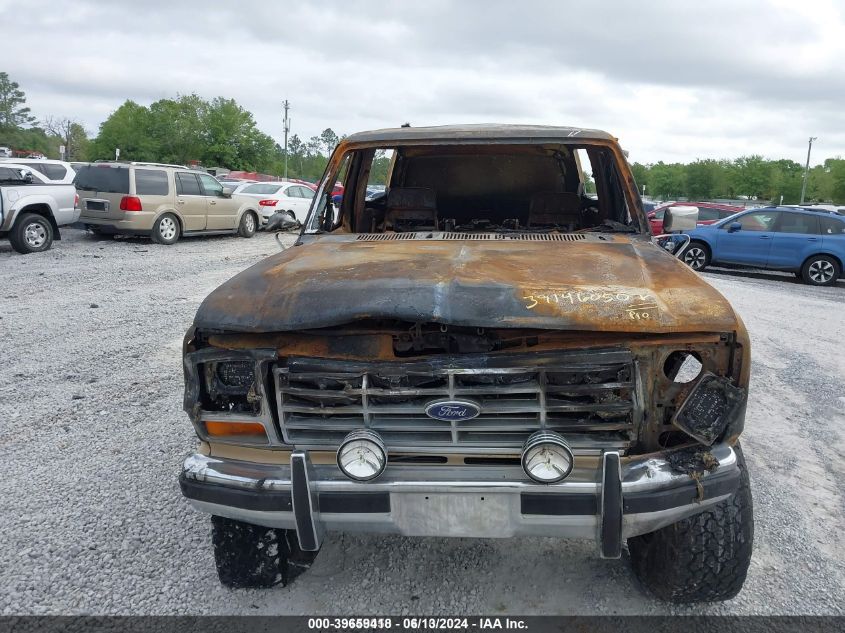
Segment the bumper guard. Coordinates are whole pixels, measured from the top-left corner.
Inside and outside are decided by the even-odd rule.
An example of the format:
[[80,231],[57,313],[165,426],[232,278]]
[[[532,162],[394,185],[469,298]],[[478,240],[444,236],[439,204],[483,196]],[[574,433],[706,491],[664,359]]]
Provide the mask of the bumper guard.
[[180,480],[182,492],[197,510],[258,525],[296,530],[303,550],[318,551],[325,530],[391,533],[412,536],[504,537],[521,535],[552,536],[596,540],[602,558],[619,558],[624,539],[653,531],[694,514],[729,497],[738,488],[740,473],[735,452],[728,444],[716,444],[709,449],[720,465],[697,482],[687,474],[675,471],[667,460],[654,456],[622,458],[615,452],[604,453],[596,467],[577,466],[566,480],[552,485],[538,484],[527,478],[519,466],[449,466],[390,464],[378,479],[362,483],[347,479],[335,465],[313,465],[307,451],[295,450],[288,465],[254,463],[193,454],[185,460]]

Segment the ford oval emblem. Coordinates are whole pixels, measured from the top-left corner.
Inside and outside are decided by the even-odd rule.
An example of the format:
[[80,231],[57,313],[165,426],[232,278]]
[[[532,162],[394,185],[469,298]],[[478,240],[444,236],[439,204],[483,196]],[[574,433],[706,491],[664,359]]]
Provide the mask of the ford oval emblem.
[[449,422],[459,420],[469,420],[478,416],[482,412],[478,404],[468,401],[454,400],[432,402],[426,406],[425,412],[428,417],[438,420]]

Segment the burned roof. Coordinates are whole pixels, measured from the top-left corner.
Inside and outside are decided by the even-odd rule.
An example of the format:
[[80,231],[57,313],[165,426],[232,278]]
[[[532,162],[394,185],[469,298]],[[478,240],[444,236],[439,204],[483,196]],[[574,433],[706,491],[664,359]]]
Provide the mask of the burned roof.
[[616,141],[615,137],[601,130],[572,127],[533,125],[489,124],[474,124],[470,125],[452,125],[421,127],[410,127],[388,128],[357,133],[346,137],[345,142],[352,144],[393,143],[397,144],[438,142],[457,143],[519,142],[523,141],[532,143],[551,142],[555,143],[599,140],[606,141]]

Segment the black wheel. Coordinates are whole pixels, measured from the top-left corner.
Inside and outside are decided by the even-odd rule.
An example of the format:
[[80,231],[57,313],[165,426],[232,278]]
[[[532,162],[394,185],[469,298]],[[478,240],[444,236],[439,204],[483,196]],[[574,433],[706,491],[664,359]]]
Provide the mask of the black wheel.
[[53,240],[53,228],[49,220],[43,216],[31,213],[23,213],[16,221],[9,235],[9,240],[14,250],[23,254],[46,251],[51,247]]
[[178,241],[180,234],[180,225],[177,217],[173,214],[169,213],[165,213],[156,220],[152,229],[151,238],[154,242],[165,245],[171,245]]
[[839,263],[834,259],[825,255],[817,255],[811,257],[805,262],[801,272],[801,276],[805,283],[818,286],[827,286],[836,283],[842,272]]
[[233,588],[266,588],[281,583],[284,587],[310,567],[318,552],[305,552],[300,549],[295,531],[263,527],[217,516],[212,516],[212,538],[218,577],[223,585]]
[[699,271],[704,269],[710,262],[710,254],[709,249],[703,242],[692,241],[682,255],[682,260],[694,270]]
[[238,235],[245,238],[249,238],[253,237],[257,229],[257,221],[256,216],[252,211],[247,211],[242,215],[238,229]]
[[628,546],[635,575],[656,598],[675,603],[690,603],[723,601],[735,597],[742,588],[750,562],[753,542],[753,511],[748,474],[741,449],[738,444],[736,448],[740,475],[740,486],[732,497],[698,514],[651,533],[628,539]]

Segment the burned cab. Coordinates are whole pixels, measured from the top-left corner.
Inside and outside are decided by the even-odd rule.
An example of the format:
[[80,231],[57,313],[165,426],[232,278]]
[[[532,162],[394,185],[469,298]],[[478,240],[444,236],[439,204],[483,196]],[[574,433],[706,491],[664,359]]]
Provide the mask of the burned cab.
[[[627,546],[636,576],[658,598],[680,602],[724,600],[740,591],[750,561],[753,526],[748,477],[740,445],[749,376],[750,347],[745,327],[725,299],[688,267],[654,243],[629,169],[615,138],[599,130],[522,126],[462,126],[390,129],[352,135],[336,147],[297,244],[235,276],[205,299],[185,340],[185,407],[201,441],[181,471],[181,490],[195,508],[212,515],[213,543],[220,580],[229,586],[266,586],[290,580],[309,566],[329,531],[361,531],[419,536],[501,537],[539,535],[592,540],[600,557],[618,558]],[[331,198],[337,180],[345,186],[340,202]],[[386,189],[374,196],[367,188],[382,181]]]

